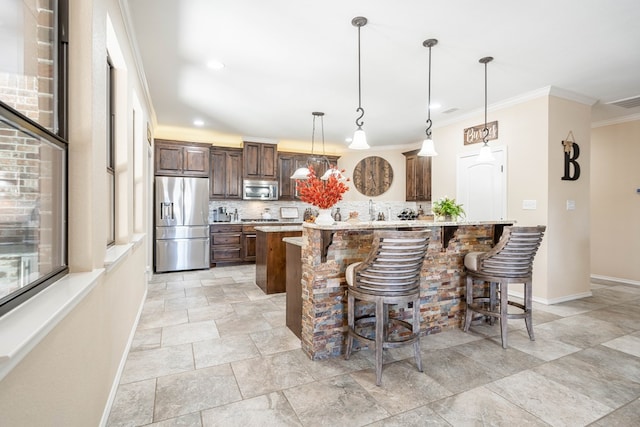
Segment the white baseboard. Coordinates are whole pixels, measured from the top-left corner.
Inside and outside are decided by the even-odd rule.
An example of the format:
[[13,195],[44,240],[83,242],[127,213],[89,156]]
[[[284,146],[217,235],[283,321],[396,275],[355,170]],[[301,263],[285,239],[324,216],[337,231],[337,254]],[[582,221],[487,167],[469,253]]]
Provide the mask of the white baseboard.
[[[533,296],[531,301],[538,303],[546,305],[551,305],[565,302],[584,298],[592,296],[592,291],[587,292],[565,296],[551,299],[537,297]],[[519,298],[524,298],[524,294],[520,292],[515,292],[509,291],[509,295]]]
[[626,284],[631,285],[640,286],[640,281],[638,281],[627,279],[613,277],[598,275],[592,275],[590,276],[592,281],[596,283],[611,284]]
[[125,350],[123,353],[115,376],[112,385],[100,422],[100,427],[105,427],[107,423],[115,398],[120,381],[126,362],[137,328],[146,299],[148,288],[148,280],[145,288],[144,294],[136,316],[135,321],[131,330]]

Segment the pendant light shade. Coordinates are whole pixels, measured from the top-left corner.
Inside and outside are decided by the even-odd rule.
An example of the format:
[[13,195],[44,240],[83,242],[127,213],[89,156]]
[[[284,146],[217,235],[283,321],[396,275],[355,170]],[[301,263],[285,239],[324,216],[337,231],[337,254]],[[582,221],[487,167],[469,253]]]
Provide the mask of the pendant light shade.
[[308,167],[301,167],[297,169],[296,169],[294,173],[289,179],[304,180],[308,179],[308,175],[310,174],[310,171]]
[[351,144],[349,146],[350,149],[369,149],[370,147],[367,142],[366,135],[362,127],[364,123],[362,119],[364,115],[364,110],[361,105],[361,68],[360,37],[360,31],[362,26],[366,25],[368,21],[365,17],[356,17],[352,19],[352,25],[358,28],[358,107],[356,111],[360,114],[356,119],[355,124],[356,122],[357,129],[354,134]]
[[428,62],[428,104],[427,102],[428,117],[426,122],[427,126],[426,131],[426,138],[423,142],[421,150],[416,154],[419,156],[437,156],[438,154],[435,149],[431,131],[432,123],[430,116],[431,102],[430,103],[431,89],[431,48],[438,43],[438,39],[428,39],[423,42],[423,46],[428,47],[429,51]]
[[484,64],[484,81],[485,85],[484,90],[485,94],[484,105],[484,117],[483,140],[483,146],[481,147],[477,162],[491,162],[496,161],[487,142],[487,138],[489,133],[487,126],[487,64],[493,60],[493,57],[484,57],[479,60],[480,63]]

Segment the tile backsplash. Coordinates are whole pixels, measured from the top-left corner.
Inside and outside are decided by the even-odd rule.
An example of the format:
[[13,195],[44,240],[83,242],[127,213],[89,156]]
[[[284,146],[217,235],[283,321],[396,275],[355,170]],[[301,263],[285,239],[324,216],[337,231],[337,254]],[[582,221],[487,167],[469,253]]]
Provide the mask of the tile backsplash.
[[[213,212],[220,207],[226,208],[228,213],[232,215],[237,208],[240,219],[260,219],[267,207],[272,218],[284,221],[298,222],[302,221],[305,209],[310,208],[317,210],[313,205],[298,201],[254,201],[232,200],[209,201],[209,216],[210,222],[213,221]],[[390,212],[393,220],[398,219],[397,215],[405,209],[410,209],[417,211],[421,207],[426,214],[430,214],[431,202],[425,202],[372,201],[372,212],[375,220],[381,212],[387,220]],[[332,208],[333,213],[337,207],[341,209],[342,220],[348,219],[349,213],[355,211],[361,220],[370,220],[370,201],[365,201],[347,202],[341,201]],[[297,208],[298,212],[298,219],[281,219],[281,208]]]

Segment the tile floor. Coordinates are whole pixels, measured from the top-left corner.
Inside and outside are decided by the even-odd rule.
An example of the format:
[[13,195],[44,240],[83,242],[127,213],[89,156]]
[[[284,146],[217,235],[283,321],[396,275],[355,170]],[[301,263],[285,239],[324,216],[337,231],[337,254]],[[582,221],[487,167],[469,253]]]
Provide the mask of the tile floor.
[[615,284],[592,284],[593,297],[552,306],[534,305],[535,343],[528,340],[523,320],[510,321],[509,350],[501,349],[498,326],[473,326],[471,334],[456,330],[424,337],[421,341],[424,374],[416,371],[410,347],[386,351],[382,387],[376,387],[372,351],[355,352],[349,361],[338,359],[313,362],[301,351],[299,341],[285,326],[285,294],[266,296],[254,283],[255,265],[220,267],[206,271],[155,275],[149,284],[148,294],[107,425],[112,426],[322,426],[465,426],[469,425],[640,426],[640,287]]

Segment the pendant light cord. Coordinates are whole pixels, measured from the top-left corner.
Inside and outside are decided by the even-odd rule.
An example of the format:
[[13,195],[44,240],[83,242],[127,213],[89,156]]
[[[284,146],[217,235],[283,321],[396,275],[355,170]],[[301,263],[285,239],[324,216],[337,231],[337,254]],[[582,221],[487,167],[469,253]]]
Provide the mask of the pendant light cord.
[[362,127],[363,123],[362,119],[364,115],[364,110],[361,106],[361,46],[360,37],[361,29],[361,25],[358,25],[358,107],[356,111],[360,113],[355,122],[358,127]]
[[483,136],[482,140],[487,147],[487,140],[489,132],[487,125],[487,91],[488,93],[487,86],[487,64],[493,60],[493,57],[484,57],[479,60],[480,63],[484,64],[485,69],[484,72],[484,121]]
[[431,45],[429,45],[428,69],[428,103],[427,107],[428,113],[428,117],[426,123],[427,124],[426,133],[427,139],[431,139],[431,133],[432,121],[430,117],[430,109],[431,101],[430,103],[431,87]]

